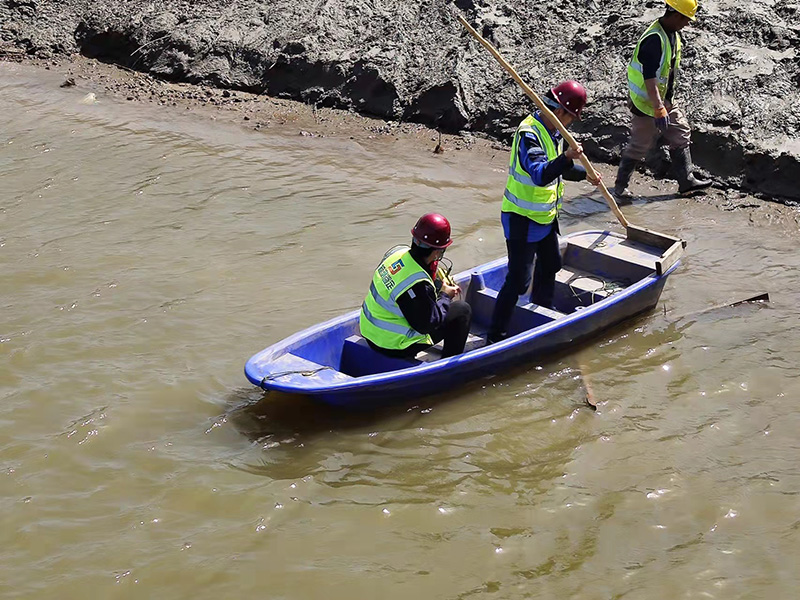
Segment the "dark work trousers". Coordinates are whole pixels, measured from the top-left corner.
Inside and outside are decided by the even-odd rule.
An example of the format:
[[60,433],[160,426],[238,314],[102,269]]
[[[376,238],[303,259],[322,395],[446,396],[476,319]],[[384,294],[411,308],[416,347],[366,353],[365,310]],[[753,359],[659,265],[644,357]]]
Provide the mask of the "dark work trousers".
[[[562,265],[558,242],[558,228],[555,224],[548,235],[538,242],[529,242],[524,239],[506,240],[508,255],[508,271],[502,287],[498,294],[489,331],[489,340],[496,341],[502,339],[506,336],[509,323],[519,296],[525,293],[531,282],[531,274],[533,269],[533,285],[531,295],[531,302],[548,308],[552,307],[556,275]],[[534,258],[536,258],[535,271],[533,268]]]
[[[463,301],[451,302],[442,326],[429,333],[434,344],[444,340],[442,358],[445,358],[461,354],[464,350],[471,323],[472,313],[471,305]],[[427,343],[416,343],[402,350],[391,350],[380,348],[367,340],[372,348],[388,356],[403,358],[413,358],[417,353],[430,347]]]

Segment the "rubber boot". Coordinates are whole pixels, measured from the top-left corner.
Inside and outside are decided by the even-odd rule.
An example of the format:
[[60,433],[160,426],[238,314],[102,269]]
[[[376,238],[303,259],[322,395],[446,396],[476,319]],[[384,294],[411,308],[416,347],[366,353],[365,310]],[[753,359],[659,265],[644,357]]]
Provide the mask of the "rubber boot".
[[679,195],[688,195],[707,188],[711,185],[711,181],[697,178],[694,174],[690,148],[687,147],[670,151],[672,159],[674,171],[679,184]]
[[618,169],[615,184],[613,191],[614,196],[619,199],[628,199],[633,195],[627,187],[629,183],[632,174],[638,162],[639,161],[623,156],[621,159]]

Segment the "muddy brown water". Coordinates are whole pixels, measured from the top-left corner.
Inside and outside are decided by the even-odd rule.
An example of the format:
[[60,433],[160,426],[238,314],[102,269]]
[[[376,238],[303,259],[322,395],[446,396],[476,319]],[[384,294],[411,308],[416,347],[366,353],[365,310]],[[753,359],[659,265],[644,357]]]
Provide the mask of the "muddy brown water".
[[[83,92],[53,86],[55,75],[0,64],[0,564],[0,598],[326,598],[790,598],[796,593],[800,555],[799,333],[797,232],[780,220],[752,219],[746,211],[725,212],[701,200],[673,199],[635,203],[624,209],[630,221],[687,238],[687,255],[666,286],[657,311],[611,331],[578,350],[429,399],[413,399],[387,410],[349,415],[289,397],[266,396],[248,384],[241,371],[248,356],[284,336],[359,305],[377,260],[388,246],[404,242],[417,215],[439,210],[452,219],[456,241],[449,253],[458,270],[500,256],[505,251],[498,217],[505,153],[489,159],[464,151],[438,155],[403,140],[301,137],[294,132],[258,132],[102,97],[82,105]],[[614,227],[609,211],[581,185],[570,185],[562,229]],[[680,316],[763,291],[771,293],[771,304]],[[583,407],[582,370],[601,405],[596,414]]]

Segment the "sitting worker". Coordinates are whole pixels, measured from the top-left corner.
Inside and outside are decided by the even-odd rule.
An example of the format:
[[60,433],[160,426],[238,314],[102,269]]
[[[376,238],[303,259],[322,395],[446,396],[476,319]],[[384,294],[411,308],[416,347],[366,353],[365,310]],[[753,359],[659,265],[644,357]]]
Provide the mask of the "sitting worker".
[[459,286],[442,281],[440,292],[435,282],[438,264],[451,242],[451,228],[447,219],[439,214],[432,213],[421,216],[412,230],[412,243],[410,248],[404,247],[388,255],[377,268],[360,313],[360,332],[372,348],[388,356],[409,358],[444,339],[442,357],[447,358],[463,352],[469,332],[472,314],[470,305],[458,299],[461,293]]
[[[507,182],[501,209],[501,216],[508,254],[508,272],[497,297],[488,335],[488,343],[498,342],[508,337],[507,329],[519,296],[529,288],[535,258],[531,302],[548,308],[552,307],[556,274],[562,268],[558,240],[559,228],[557,218],[561,207],[564,188],[563,179],[579,181],[587,178],[587,173],[583,167],[572,162],[581,158],[582,147],[563,149],[563,139],[556,126],[539,110],[521,122],[513,138]],[[543,100],[563,126],[568,127],[579,118],[587,100],[586,90],[581,84],[570,80],[561,83],[547,92]],[[598,186],[600,178],[589,182]]]

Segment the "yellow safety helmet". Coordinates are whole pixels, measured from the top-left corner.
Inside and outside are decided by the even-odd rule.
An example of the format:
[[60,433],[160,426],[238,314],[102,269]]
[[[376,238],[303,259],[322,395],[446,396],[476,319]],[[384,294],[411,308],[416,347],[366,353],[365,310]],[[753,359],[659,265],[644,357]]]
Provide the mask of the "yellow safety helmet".
[[698,8],[698,4],[697,0],[665,0],[667,4],[682,14],[688,17],[694,22],[696,19],[696,12]]

